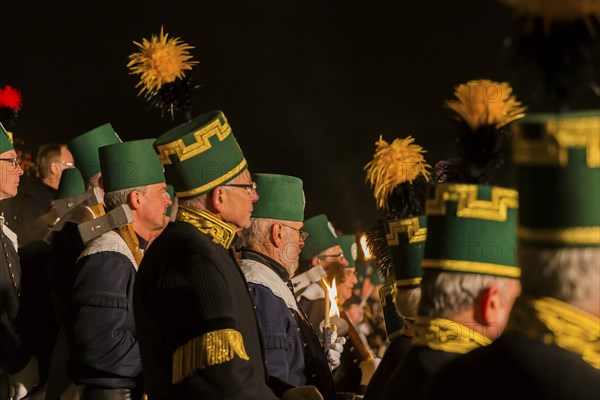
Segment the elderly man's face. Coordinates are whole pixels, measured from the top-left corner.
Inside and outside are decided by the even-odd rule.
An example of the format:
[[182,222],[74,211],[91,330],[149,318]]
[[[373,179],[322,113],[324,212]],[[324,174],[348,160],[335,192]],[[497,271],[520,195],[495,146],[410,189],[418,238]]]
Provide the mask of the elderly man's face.
[[16,196],[18,189],[20,178],[23,173],[21,166],[14,161],[17,156],[16,152],[13,149],[0,154],[0,156],[3,160],[0,161],[0,200],[10,198]]
[[[225,189],[224,194],[223,210],[221,213],[221,219],[231,225],[237,232],[250,227],[253,208],[253,204],[257,201],[259,197],[256,191],[249,188],[243,187],[227,186],[222,187]],[[237,184],[250,185],[252,181],[250,173],[247,169],[227,184]]]

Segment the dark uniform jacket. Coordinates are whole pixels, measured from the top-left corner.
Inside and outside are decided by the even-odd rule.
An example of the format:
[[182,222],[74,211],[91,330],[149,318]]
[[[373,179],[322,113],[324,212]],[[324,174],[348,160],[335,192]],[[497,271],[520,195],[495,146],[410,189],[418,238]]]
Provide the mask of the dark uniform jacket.
[[325,314],[325,296],[324,289],[317,283],[313,283],[306,288],[299,296],[298,301],[301,308],[307,316],[309,322],[312,327],[315,334],[319,335],[321,334],[320,327],[321,322],[324,320]]
[[10,236],[16,237],[3,223],[3,219],[0,219],[0,240],[2,249],[0,249],[0,371],[0,376],[4,374],[12,374],[19,371],[25,367],[31,356],[30,348],[25,345],[22,337],[17,328],[17,317],[19,310],[20,302],[21,280],[21,272],[19,260],[15,246],[11,240]]
[[[230,247],[232,239],[219,241],[226,235],[233,235],[234,231],[220,220],[207,220],[215,229],[204,232],[190,223],[179,221],[169,225],[155,241],[146,253],[137,275],[134,293],[134,306],[144,370],[145,388],[150,400],[169,399],[276,399],[275,395],[267,386],[261,336],[248,288]],[[211,343],[212,338],[221,338],[219,342]]]
[[[437,399],[441,396],[448,397],[459,394],[461,398],[475,398],[479,394],[485,393],[485,399],[525,399],[572,400],[597,399],[600,394],[600,320],[588,314],[581,319],[587,320],[586,326],[568,323],[575,322],[574,316],[584,313],[555,299],[547,303],[551,309],[557,304],[559,309],[570,309],[566,314],[556,313],[554,318],[547,319],[555,330],[555,335],[550,330],[538,329],[546,322],[541,322],[532,311],[520,315],[520,324],[510,325],[519,318],[522,299],[518,299],[509,322],[508,331],[490,345],[473,351],[460,357],[444,366],[434,381],[426,398]],[[558,343],[565,345],[574,344],[579,353],[559,347]],[[468,392],[465,391],[465,382],[468,382]],[[548,344],[557,338],[556,344]]]
[[[67,365],[68,370],[74,382],[96,385],[107,388],[116,388],[139,389],[141,380],[142,369],[132,305],[133,290],[137,264],[129,249],[118,233],[111,231],[90,242],[78,260],[76,265],[67,324],[67,338],[71,355]],[[139,236],[140,248],[144,249],[147,243]]]
[[13,374],[25,367],[31,357],[31,352],[26,339],[19,328],[18,319],[20,308],[21,278],[21,272],[19,260],[16,249],[16,236],[4,223],[4,218],[0,218],[0,347],[0,399],[9,399],[10,389],[8,382],[8,374]]
[[384,388],[394,369],[403,361],[411,347],[411,337],[402,335],[394,339],[390,342],[380,363],[370,381],[364,397],[365,400],[378,400],[382,395]]
[[409,351],[402,363],[394,368],[383,390],[382,399],[388,400],[395,399],[421,399],[423,394],[424,389],[434,375],[444,364],[458,356],[458,354],[438,350],[434,350],[424,346],[416,346]]
[[470,328],[457,322],[440,318],[435,319],[423,318],[417,318],[411,347],[401,364],[396,367],[390,376],[385,386],[381,399],[421,399],[436,373],[447,363],[463,354],[491,343],[489,339]]
[[[317,387],[325,399],[335,399],[335,388],[324,350],[318,338],[313,331],[305,315],[296,301],[288,271],[281,265],[266,255],[245,249],[242,253],[242,268],[245,273],[261,326],[268,373],[294,386],[310,384]],[[262,266],[269,269],[265,272],[257,270]]]
[[19,190],[19,194],[15,201],[16,207],[15,213],[18,225],[34,220],[51,209],[54,200],[56,196],[57,190],[50,187],[38,179],[32,179],[24,185],[23,190]]

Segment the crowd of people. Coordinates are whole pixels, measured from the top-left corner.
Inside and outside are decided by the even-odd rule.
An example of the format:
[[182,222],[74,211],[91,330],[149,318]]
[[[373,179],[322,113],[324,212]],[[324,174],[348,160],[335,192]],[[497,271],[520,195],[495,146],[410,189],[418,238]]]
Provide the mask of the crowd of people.
[[[481,393],[493,398],[591,398],[600,393],[600,262],[599,167],[595,153],[600,127],[600,113],[531,116],[514,124],[514,158],[519,169],[519,191],[496,186],[489,166],[498,160],[476,156],[486,148],[466,147],[461,159],[438,162],[432,171],[412,138],[378,142],[374,158],[365,168],[384,218],[367,234],[369,245],[358,258],[359,236],[337,231],[324,213],[306,219],[302,178],[272,173],[253,173],[223,112],[217,111],[200,115],[154,139],[122,141],[108,123],[60,144],[42,145],[37,156],[38,177],[19,185],[23,174],[8,131],[0,132],[2,223],[0,359],[0,399],[278,399],[345,399],[440,398],[453,392],[467,397]],[[501,139],[508,124],[523,117],[520,105],[510,96],[512,110],[468,128],[462,140],[466,144],[486,124]],[[547,153],[529,151],[555,137],[558,148]],[[578,135],[579,141],[564,141],[564,135]],[[459,118],[468,115],[456,107]]]

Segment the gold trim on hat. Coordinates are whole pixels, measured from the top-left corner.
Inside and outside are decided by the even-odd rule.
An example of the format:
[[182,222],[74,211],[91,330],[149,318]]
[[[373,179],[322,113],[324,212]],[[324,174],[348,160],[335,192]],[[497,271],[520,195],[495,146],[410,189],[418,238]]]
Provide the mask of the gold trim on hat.
[[182,138],[172,142],[157,146],[158,157],[163,165],[168,165],[172,164],[170,157],[172,155],[176,155],[179,162],[181,162],[191,158],[208,150],[213,147],[209,140],[215,135],[220,142],[226,139],[231,133],[231,128],[223,114],[223,121],[217,118],[209,124],[192,133],[196,142],[187,146]]
[[596,245],[600,244],[600,226],[594,226],[592,227],[575,227],[560,229],[542,229],[522,227],[518,227],[518,235],[519,239],[530,242],[548,244],[546,243],[551,243],[571,245]]
[[432,268],[455,272],[461,272],[493,275],[502,276],[510,278],[519,278],[521,275],[521,268],[513,266],[479,262],[458,260],[438,259],[424,259],[422,262],[422,268]]
[[417,286],[421,284],[422,278],[420,277],[415,277],[415,278],[396,280],[395,282],[395,286],[401,288],[407,286]]
[[187,197],[196,195],[207,191],[222,184],[227,181],[233,178],[247,167],[247,163],[245,157],[238,165],[228,172],[222,176],[199,187],[186,191],[176,192],[177,197]]
[[427,227],[420,227],[419,219],[416,217],[414,218],[404,219],[388,223],[390,231],[386,236],[388,246],[396,246],[400,244],[399,233],[406,233],[408,237],[408,243],[417,243],[426,241]]
[[543,128],[543,134],[541,138],[530,139],[523,136],[523,128],[521,124],[515,124],[514,133],[513,157],[516,164],[530,165],[566,167],[568,163],[568,148],[584,148],[586,152],[586,163],[589,168],[600,168],[600,117],[592,116],[587,117],[568,119],[556,119],[547,122]]
[[511,208],[515,209],[518,208],[518,193],[516,190],[498,187],[492,187],[491,192],[491,200],[481,200],[477,198],[479,186],[471,184],[444,184],[435,186],[435,197],[426,201],[426,215],[446,215],[446,202],[451,201],[457,202],[457,209],[456,216],[460,218],[472,218],[502,222],[507,221],[507,209]]

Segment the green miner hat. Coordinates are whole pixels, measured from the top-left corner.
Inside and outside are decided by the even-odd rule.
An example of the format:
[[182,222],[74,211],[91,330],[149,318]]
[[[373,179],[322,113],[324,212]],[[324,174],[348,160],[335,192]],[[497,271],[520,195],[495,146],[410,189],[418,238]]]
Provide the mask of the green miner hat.
[[358,253],[358,248],[355,235],[346,234],[338,236],[338,241],[340,246],[349,265],[347,266],[350,268],[356,268],[356,261]]
[[447,271],[472,273],[515,278],[520,277],[520,269],[516,265],[517,221],[518,195],[516,190],[485,185],[443,183],[431,187],[426,200],[427,234],[424,258],[422,263],[423,269],[435,269]]
[[301,261],[309,260],[316,256],[323,251],[339,244],[335,230],[325,214],[320,214],[304,221],[303,230],[309,233],[301,252],[300,257]]
[[520,207],[518,237],[520,242],[534,245],[551,246],[600,246],[600,110],[587,111],[558,114],[543,114],[531,115],[522,120],[514,129],[513,156],[518,166],[518,187],[520,195]]
[[63,170],[60,181],[56,196],[56,199],[62,199],[74,196],[85,192],[85,184],[81,173],[78,168],[69,168],[64,170]]
[[175,195],[174,188],[172,185],[168,184],[166,186],[166,190],[169,195],[170,200],[171,198],[172,203],[171,205],[167,207],[166,214],[168,216],[172,215],[171,214],[172,207],[175,201]]
[[9,132],[5,130],[4,126],[0,123],[0,153],[3,153],[10,150],[14,150],[13,144],[12,133]]
[[427,234],[427,217],[423,215],[417,217],[401,219],[391,220],[386,221],[385,225],[386,229],[386,238],[391,258],[394,274],[396,287],[409,289],[419,286],[423,275],[422,262],[424,254]]
[[183,199],[195,197],[209,192],[216,187],[230,181],[247,169],[247,163],[242,152],[224,115],[221,111],[213,111],[194,118],[189,122],[179,125],[159,137],[154,144],[160,160],[165,167],[167,179],[174,186],[177,197]]
[[110,123],[106,123],[72,139],[67,145],[74,158],[76,166],[80,169],[83,179],[87,181],[91,177],[97,174],[101,170],[98,152],[98,149],[103,146],[122,142],[114,130]]
[[164,183],[165,179],[162,166],[152,146],[154,139],[144,139],[108,145],[100,148],[99,153],[104,191],[109,192],[160,183]]
[[302,187],[303,183],[301,179],[291,176],[261,173],[253,174],[253,180],[257,186],[257,191],[259,195],[259,200],[254,205],[254,209],[252,215],[255,218],[269,218],[281,220],[302,222],[304,218],[305,197]]

